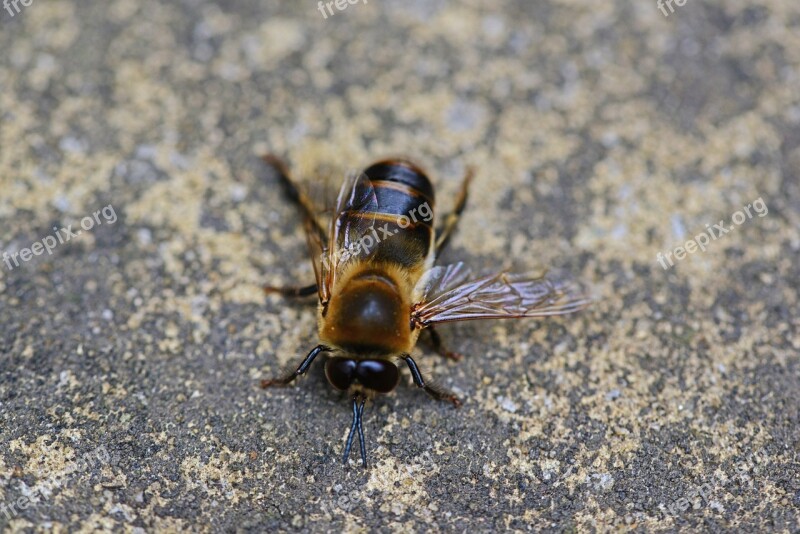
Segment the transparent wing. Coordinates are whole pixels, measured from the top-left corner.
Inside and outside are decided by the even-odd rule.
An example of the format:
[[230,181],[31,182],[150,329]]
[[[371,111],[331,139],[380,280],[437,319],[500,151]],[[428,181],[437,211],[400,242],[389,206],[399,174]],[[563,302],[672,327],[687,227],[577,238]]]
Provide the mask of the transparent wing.
[[374,231],[375,219],[378,208],[377,197],[371,182],[364,173],[349,175],[343,184],[338,195],[336,208],[331,219],[330,236],[323,268],[327,269],[329,283],[328,292],[335,282],[336,275],[347,262],[359,256],[362,252],[360,245],[362,238]]
[[315,274],[319,298],[322,303],[328,302],[330,295],[330,289],[331,285],[327,244],[323,240],[323,236],[313,221],[306,218],[305,227],[305,232]]
[[591,301],[579,285],[560,273],[549,273],[542,275],[499,273],[471,280],[471,270],[460,262],[452,265],[435,267],[423,278],[418,289],[422,296],[421,301],[415,305],[412,311],[412,321],[422,328],[438,323],[453,321],[488,319],[534,317],[568,314],[586,307]]

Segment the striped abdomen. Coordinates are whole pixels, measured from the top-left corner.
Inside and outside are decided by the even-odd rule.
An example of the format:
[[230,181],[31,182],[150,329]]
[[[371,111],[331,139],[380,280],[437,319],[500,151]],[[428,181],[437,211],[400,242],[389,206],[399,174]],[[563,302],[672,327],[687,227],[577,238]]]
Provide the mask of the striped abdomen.
[[376,242],[374,252],[370,251],[370,256],[377,260],[392,262],[405,267],[414,267],[422,264],[428,255],[434,238],[433,226],[434,210],[434,192],[431,183],[422,171],[412,163],[402,160],[388,160],[373,164],[364,171],[371,183],[377,199],[377,206],[374,210],[375,216],[375,231],[370,233]]

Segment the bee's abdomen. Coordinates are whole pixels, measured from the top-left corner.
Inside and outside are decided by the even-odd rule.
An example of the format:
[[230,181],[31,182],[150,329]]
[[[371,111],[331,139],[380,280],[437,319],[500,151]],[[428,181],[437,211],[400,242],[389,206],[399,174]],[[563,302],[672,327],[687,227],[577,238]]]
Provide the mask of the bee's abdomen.
[[373,164],[364,172],[373,184],[381,211],[397,215],[407,215],[414,209],[426,203],[432,210],[434,202],[434,190],[429,180],[422,170],[411,163],[403,160],[389,160]]
[[[384,238],[377,247],[375,253],[380,259],[397,263],[406,266],[414,266],[424,261],[430,249],[433,238],[434,203],[435,199],[432,184],[422,170],[413,164],[403,160],[388,160],[373,164],[364,171],[372,184],[377,200],[375,227],[384,229],[380,234]],[[386,229],[392,236],[386,239]]]

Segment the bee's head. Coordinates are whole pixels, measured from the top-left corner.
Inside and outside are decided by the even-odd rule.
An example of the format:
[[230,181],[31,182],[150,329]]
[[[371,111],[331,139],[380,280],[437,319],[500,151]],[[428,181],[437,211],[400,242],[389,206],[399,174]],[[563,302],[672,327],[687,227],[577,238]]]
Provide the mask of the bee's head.
[[388,393],[396,387],[399,381],[399,370],[393,362],[387,359],[358,359],[345,356],[335,356],[329,358],[325,364],[325,373],[329,383],[339,390],[345,391],[356,385],[377,393]]

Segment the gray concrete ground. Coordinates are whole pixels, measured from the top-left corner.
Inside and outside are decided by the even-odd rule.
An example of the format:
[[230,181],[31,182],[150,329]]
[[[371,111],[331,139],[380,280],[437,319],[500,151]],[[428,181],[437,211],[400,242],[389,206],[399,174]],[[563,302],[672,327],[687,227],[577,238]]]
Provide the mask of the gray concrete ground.
[[[0,272],[0,526],[8,531],[412,531],[798,531],[800,502],[798,444],[800,233],[800,6],[793,0],[663,3],[644,1],[461,2],[372,0],[323,14],[312,0],[217,2],[208,0],[79,2],[38,0],[0,10],[0,252],[10,253]],[[390,154],[408,154],[428,169],[437,186],[440,212],[449,207],[466,164],[478,169],[469,208],[443,262],[467,261],[477,270],[557,266],[591,285],[597,304],[577,316],[554,320],[456,324],[439,330],[450,347],[468,355],[461,363],[446,362],[421,346],[417,360],[466,399],[462,409],[435,403],[403,380],[400,389],[366,408],[370,470],[339,463],[351,415],[346,399],[329,388],[319,367],[289,389],[262,391],[257,384],[317,344],[313,302],[288,303],[260,293],[260,285],[312,280],[299,217],[256,156],[267,149],[287,157],[296,173],[313,183]]]

